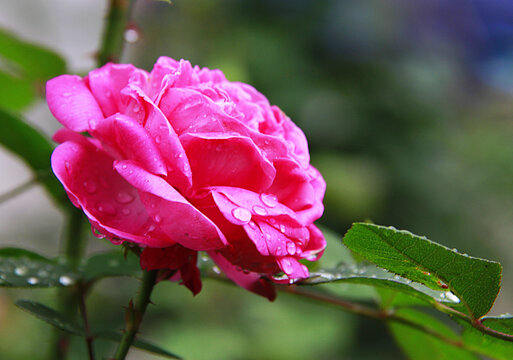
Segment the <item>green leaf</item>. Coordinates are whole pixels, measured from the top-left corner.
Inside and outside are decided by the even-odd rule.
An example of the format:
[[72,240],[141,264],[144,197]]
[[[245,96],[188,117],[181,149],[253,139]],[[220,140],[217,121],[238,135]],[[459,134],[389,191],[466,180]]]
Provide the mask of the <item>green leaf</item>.
[[460,302],[458,298],[446,290],[440,291],[431,289],[419,283],[412,282],[411,280],[393,274],[371,264],[343,264],[335,269],[329,270],[318,270],[311,273],[309,278],[296,283],[299,285],[310,285],[337,282],[343,282],[368,285],[391,289],[404,293],[421,300],[430,303],[437,301],[440,302],[456,304]]
[[127,253],[126,259],[121,252],[109,252],[107,253],[98,254],[89,258],[79,271],[82,273],[82,277],[85,281],[89,281],[105,277],[114,277],[127,276],[136,277],[141,275],[141,270],[137,256],[130,253]]
[[27,250],[15,248],[0,248],[0,287],[45,287],[68,286],[73,284],[78,277],[64,265]]
[[[493,359],[502,360],[509,360],[513,359],[513,343],[503,340],[482,332],[472,326],[468,323],[460,319],[456,319],[464,328],[462,338],[466,346],[474,351]],[[513,318],[508,316],[501,317],[486,317],[482,319],[482,323],[486,326],[492,329],[508,334],[513,335]]]
[[21,110],[30,104],[36,97],[36,92],[30,81],[10,75],[10,74],[0,71],[0,108],[11,110]]
[[52,197],[57,203],[65,206],[69,206],[69,202],[61,185],[51,172],[50,157],[53,150],[53,146],[49,140],[40,132],[26,123],[18,116],[0,109],[0,144],[21,158],[35,173],[40,179],[45,188]]
[[502,267],[499,263],[482,259],[471,257],[433,242],[423,237],[417,236],[407,231],[402,231],[387,227],[363,223],[355,223],[344,237],[344,242],[348,248],[375,264],[401,276],[423,284],[430,288],[439,290],[447,288],[458,297],[469,313],[474,318],[478,318],[486,314],[492,306],[500,289]]
[[5,30],[0,29],[0,57],[5,65],[23,78],[35,81],[43,82],[50,78],[64,73],[66,70],[65,62],[63,58],[54,52],[41,46],[27,42],[17,37]]
[[[137,339],[133,342],[132,346],[139,349],[158,355],[168,358],[175,359],[182,359],[179,356],[159,347],[159,346],[153,344],[141,339]],[[108,340],[116,342],[120,342],[122,336],[118,333],[108,331],[110,332],[95,332],[93,335],[95,338]]]
[[20,300],[15,303],[18,307],[34,316],[63,331],[76,335],[81,336],[85,336],[84,332],[80,326],[66,318],[54,310],[42,304],[35,302],[27,300]]
[[396,340],[409,359],[414,360],[473,360],[478,358],[464,346],[459,336],[444,324],[438,320],[431,316],[414,309],[401,309],[396,312],[397,316],[408,320],[433,332],[442,336],[448,340],[443,340],[425,332],[403,323],[392,321],[389,322],[389,326]]

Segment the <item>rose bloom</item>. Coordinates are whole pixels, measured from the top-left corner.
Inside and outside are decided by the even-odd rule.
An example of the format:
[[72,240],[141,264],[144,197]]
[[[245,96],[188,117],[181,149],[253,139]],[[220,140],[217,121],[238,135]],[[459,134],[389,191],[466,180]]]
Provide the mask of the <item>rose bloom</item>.
[[150,73],[127,64],[108,64],[91,72],[85,77],[62,75],[47,82],[47,101],[52,114],[65,128],[56,132],[53,139],[59,143],[52,156],[52,168],[75,206],[82,209],[96,231],[117,244],[126,241],[138,244],[143,250],[140,259],[141,267],[146,270],[165,269],[176,270],[171,280],[179,280],[195,294],[201,290],[200,274],[196,264],[199,251],[205,251],[224,273],[238,285],[272,300],[275,296],[274,282],[289,282],[308,277],[308,268],[298,260],[317,260],[322,254],[326,245],[323,235],[313,223],[322,215],[325,183],[319,172],[309,164],[309,152],[304,134],[277,106],[271,106],[263,95],[247,84],[227,81],[221,71],[193,66],[187,61],[160,57]]

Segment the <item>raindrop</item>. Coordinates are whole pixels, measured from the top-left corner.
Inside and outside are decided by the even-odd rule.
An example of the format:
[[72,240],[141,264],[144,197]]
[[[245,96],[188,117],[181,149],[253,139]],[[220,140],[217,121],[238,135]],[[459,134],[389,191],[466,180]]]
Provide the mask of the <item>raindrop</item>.
[[261,201],[266,205],[272,208],[276,206],[278,202],[276,196],[271,194],[261,194],[260,197]]
[[88,193],[92,194],[96,192],[97,188],[97,186],[95,182],[91,180],[87,181],[84,181],[83,184],[84,187]]
[[28,278],[27,282],[31,285],[35,285],[39,283],[39,279],[38,279],[35,277],[31,277],[29,278]]
[[267,210],[264,208],[260,206],[257,205],[252,207],[253,211],[258,215],[264,216],[267,215]]
[[440,296],[441,299],[445,299],[446,298],[446,294],[445,293],[441,293]]
[[251,221],[247,224],[252,228],[255,229],[256,227],[256,226],[255,222]]
[[212,269],[214,273],[219,274],[221,273],[221,271],[219,267],[217,266],[213,266]]
[[122,214],[127,216],[131,214],[131,213],[130,209],[126,208],[123,208],[122,210]]
[[140,110],[140,106],[138,104],[134,104],[133,108],[133,112],[136,113],[138,113]]
[[287,251],[290,255],[294,255],[296,252],[296,246],[294,242],[290,241],[291,242],[287,242]]
[[67,276],[64,275],[59,277],[59,283],[64,286],[68,286],[72,284],[73,283],[73,279],[68,276]]
[[455,303],[459,303],[460,301],[460,299],[451,292],[446,292],[445,295],[446,299],[451,301]]
[[120,204],[125,204],[129,203],[134,200],[134,196],[125,191],[121,191],[117,193],[116,198],[117,202],[122,203]]
[[127,169],[127,165],[125,164],[123,164],[122,167],[122,169]]
[[162,219],[160,215],[155,215],[155,219],[154,217],[155,222],[159,223],[163,220]]
[[286,229],[284,224],[280,224],[279,227],[280,232],[284,233]]
[[124,35],[124,39],[129,43],[135,43],[139,38],[139,34],[136,30],[132,28],[128,28],[125,32]]
[[161,138],[158,134],[155,139],[155,142],[158,144],[162,143],[161,142]]
[[66,92],[61,95],[64,97],[70,97],[72,94],[73,93],[67,92]]
[[21,267],[16,267],[14,272],[15,272],[16,275],[21,276],[25,275],[26,274],[28,269],[24,266],[19,266]]
[[251,212],[245,208],[239,207],[232,210],[232,214],[236,219],[245,223],[249,222],[251,219]]

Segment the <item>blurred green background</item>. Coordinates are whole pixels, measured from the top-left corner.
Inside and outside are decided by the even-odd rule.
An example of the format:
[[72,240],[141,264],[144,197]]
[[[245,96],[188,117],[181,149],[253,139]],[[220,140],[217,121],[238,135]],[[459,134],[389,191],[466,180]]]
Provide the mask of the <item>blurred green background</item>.
[[[403,228],[472,255],[500,261],[504,265],[503,288],[492,314],[513,311],[513,121],[513,4],[498,0],[415,1],[351,0],[344,1],[270,0],[175,0],[172,5],[157,1],[139,0],[134,8],[134,20],[123,60],[149,70],[159,55],[188,59],[194,64],[222,69],[230,80],[249,82],[287,113],[303,129],[309,141],[313,163],[327,180],[326,211],[319,223],[342,235],[354,221],[370,219],[376,223]],[[232,286],[205,280],[203,292],[194,299],[185,288],[169,282],[158,286],[142,330],[143,336],[189,359],[402,359],[402,355],[383,324],[281,294],[274,304]],[[10,1],[0,4],[0,26],[61,51],[69,60],[71,71],[85,74],[93,64],[106,4],[102,1],[78,1],[73,4],[55,0],[45,5]],[[0,206],[3,230],[0,245],[24,246],[54,257],[58,248],[62,217],[36,189]],[[49,327],[13,307],[13,299],[32,297],[52,305],[55,299],[54,290],[0,290],[0,359],[39,359],[50,334]],[[122,307],[138,287],[135,279],[103,280],[89,299],[93,327],[122,328]],[[27,176],[12,157],[2,153],[2,166],[10,173],[2,176],[2,190],[7,190]],[[41,102],[27,111],[27,117],[50,134],[58,127]],[[326,257],[320,264],[335,265],[344,255],[337,235],[331,235]],[[368,299],[374,295],[371,290],[344,285],[329,288],[344,296]],[[87,358],[82,342],[76,340],[72,359]],[[99,239],[90,241],[89,252],[111,248]],[[129,359],[152,359],[157,358],[135,350]],[[97,350],[112,351],[112,344],[99,342]],[[16,224],[5,220],[17,216]]]

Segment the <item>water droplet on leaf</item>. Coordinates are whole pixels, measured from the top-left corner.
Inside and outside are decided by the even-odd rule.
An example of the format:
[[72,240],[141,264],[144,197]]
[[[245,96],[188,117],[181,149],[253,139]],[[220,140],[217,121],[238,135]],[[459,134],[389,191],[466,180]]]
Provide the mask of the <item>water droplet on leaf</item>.
[[73,279],[68,276],[67,276],[64,275],[59,277],[59,283],[64,286],[68,286],[72,284],[73,284]]

